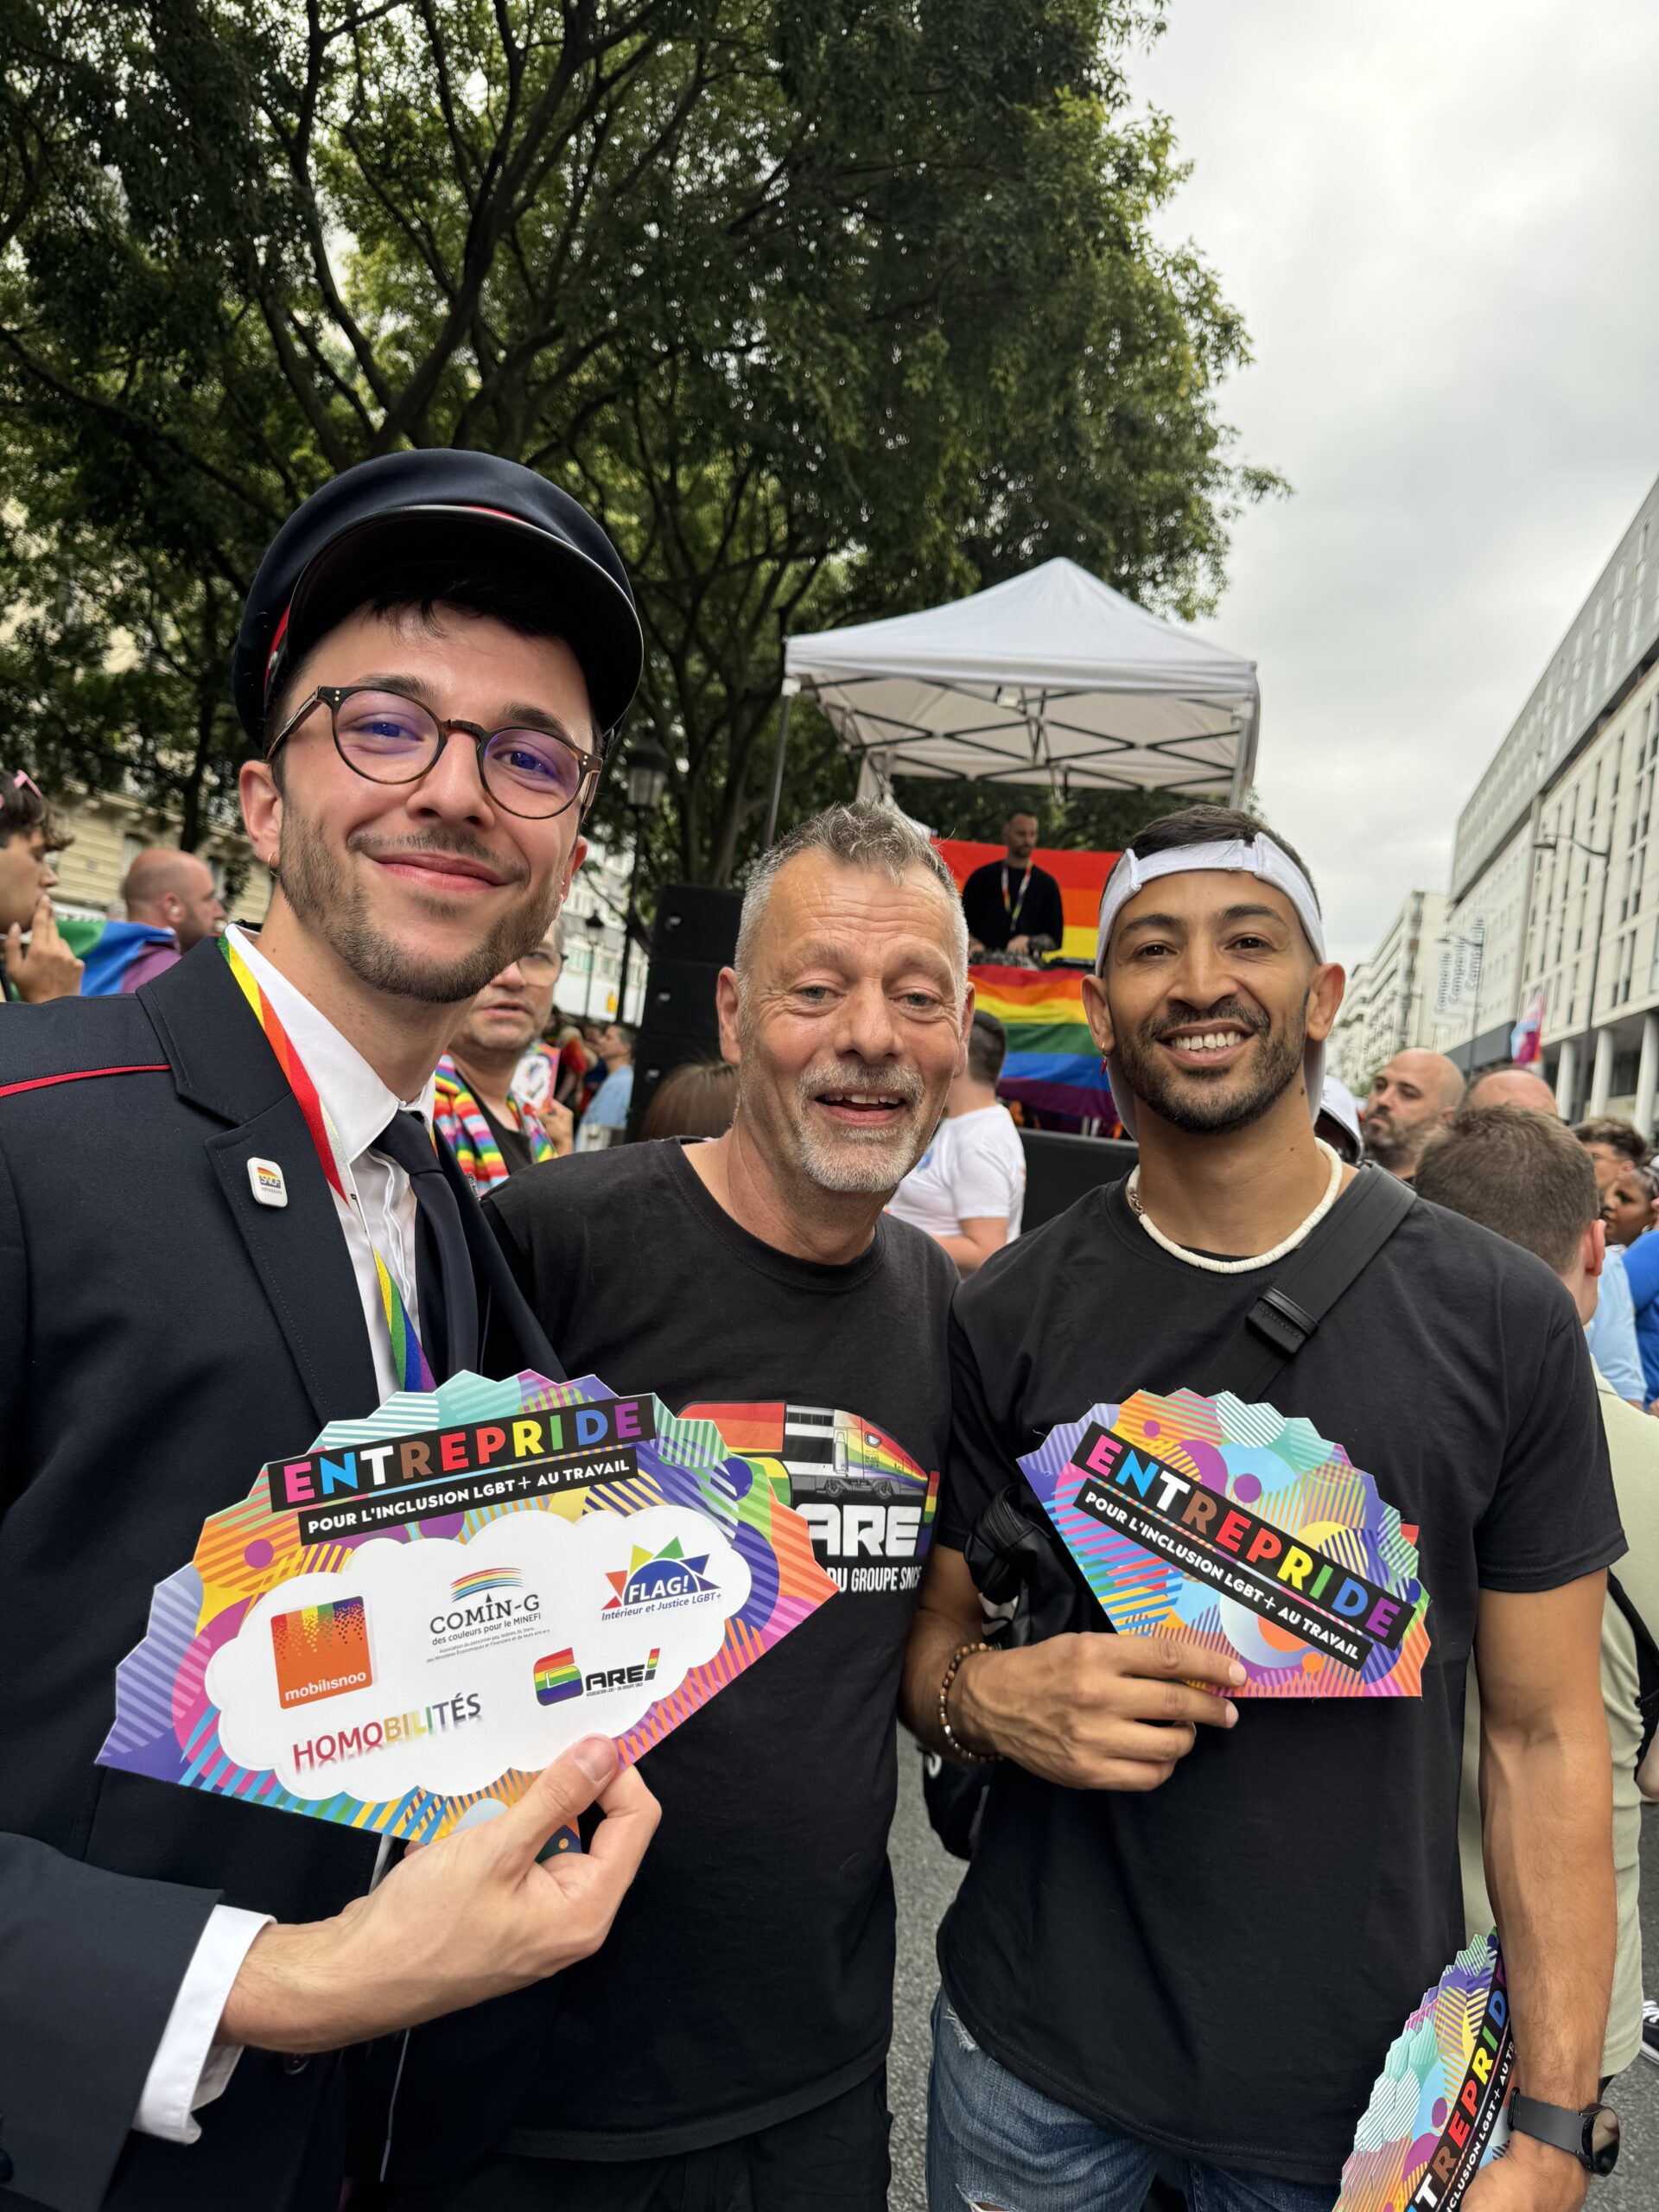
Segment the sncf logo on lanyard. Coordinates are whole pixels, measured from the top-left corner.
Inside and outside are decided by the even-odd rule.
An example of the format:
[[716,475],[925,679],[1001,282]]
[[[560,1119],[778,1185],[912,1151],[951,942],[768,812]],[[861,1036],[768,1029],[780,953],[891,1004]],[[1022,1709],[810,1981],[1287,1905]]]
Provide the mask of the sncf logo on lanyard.
[[[298,1103],[329,1187],[349,1206],[348,1166],[318,1091],[276,1014],[257,981],[227,936],[221,936],[218,943],[237,982],[273,1050]],[[435,1374],[423,1351],[406,1301],[372,1239],[369,1243],[397,1371],[404,1389],[429,1391],[436,1388]]]

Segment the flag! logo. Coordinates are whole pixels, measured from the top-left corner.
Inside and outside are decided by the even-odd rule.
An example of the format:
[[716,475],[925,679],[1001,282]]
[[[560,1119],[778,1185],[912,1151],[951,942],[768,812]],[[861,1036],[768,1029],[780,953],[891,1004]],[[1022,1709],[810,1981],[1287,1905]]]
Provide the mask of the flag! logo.
[[582,1695],[583,1692],[582,1676],[575,1663],[573,1649],[568,1648],[541,1657],[534,1662],[533,1675],[536,1695],[539,1705],[550,1706]]
[[285,1708],[368,1686],[373,1680],[364,1600],[355,1596],[326,1602],[273,1617],[270,1627],[280,1705]]
[[705,1576],[709,1554],[686,1558],[678,1537],[674,1537],[655,1555],[636,1546],[627,1568],[607,1573],[613,1594],[602,1609],[605,1613],[714,1592],[717,1586]]

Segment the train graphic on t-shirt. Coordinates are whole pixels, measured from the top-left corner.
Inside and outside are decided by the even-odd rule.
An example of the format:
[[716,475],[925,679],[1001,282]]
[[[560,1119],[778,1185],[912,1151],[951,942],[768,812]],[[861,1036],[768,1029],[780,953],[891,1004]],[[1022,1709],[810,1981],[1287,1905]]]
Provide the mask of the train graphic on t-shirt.
[[845,1592],[862,1595],[913,1592],[931,1536],[938,1477],[926,1472],[885,1432],[854,1411],[790,1402],[744,1404],[701,1404],[683,1409],[688,1417],[715,1419],[729,1445],[741,1455],[774,1463],[786,1478],[791,1502],[810,1525],[817,1560]]

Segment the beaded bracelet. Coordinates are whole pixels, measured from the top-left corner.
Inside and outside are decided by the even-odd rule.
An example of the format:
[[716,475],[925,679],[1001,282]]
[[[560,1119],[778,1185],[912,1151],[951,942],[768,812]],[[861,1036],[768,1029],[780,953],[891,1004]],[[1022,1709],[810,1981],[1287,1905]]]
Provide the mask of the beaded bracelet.
[[972,1764],[998,1764],[999,1754],[975,1751],[963,1744],[952,1729],[948,1715],[948,1697],[960,1665],[966,1657],[992,1649],[986,1642],[981,1641],[963,1644],[953,1653],[944,1674],[938,1694],[938,1722],[945,1748],[956,1758]]

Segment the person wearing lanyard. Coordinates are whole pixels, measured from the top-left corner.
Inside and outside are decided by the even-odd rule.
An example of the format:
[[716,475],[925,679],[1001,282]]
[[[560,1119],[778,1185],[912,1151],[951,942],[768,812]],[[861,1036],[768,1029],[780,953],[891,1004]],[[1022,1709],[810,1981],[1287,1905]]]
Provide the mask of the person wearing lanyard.
[[1059,949],[1065,929],[1062,896],[1057,880],[1033,860],[1041,830],[1037,815],[1017,808],[1004,824],[1006,855],[972,872],[963,888],[963,907],[969,934],[969,957],[976,961],[995,954],[1030,961],[1039,953]]
[[[320,490],[279,531],[253,582],[233,664],[236,705],[256,753],[240,773],[245,826],[276,886],[264,928],[207,940],[133,996],[11,1010],[0,1044],[0,2203],[124,2212],[333,2212],[342,2177],[346,2073],[330,2053],[543,1978],[599,1947],[652,1833],[655,1804],[602,1738],[576,1745],[499,1819],[404,1859],[372,1891],[378,1838],[97,1767],[118,1662],[142,1638],[154,1587],[191,1556],[205,1517],[244,1496],[261,1462],[385,1397],[477,1366],[486,1325],[510,1365],[558,1369],[433,1120],[433,1071],[462,1009],[488,979],[543,941],[581,855],[580,824],[640,670],[641,640],[626,573],[605,535],[575,504],[525,469],[482,454],[425,450],[366,462]],[[603,1815],[588,1854],[538,1865],[545,1840],[597,1798]],[[149,1292],[159,1269],[195,1286],[195,1302],[157,1314]]]

